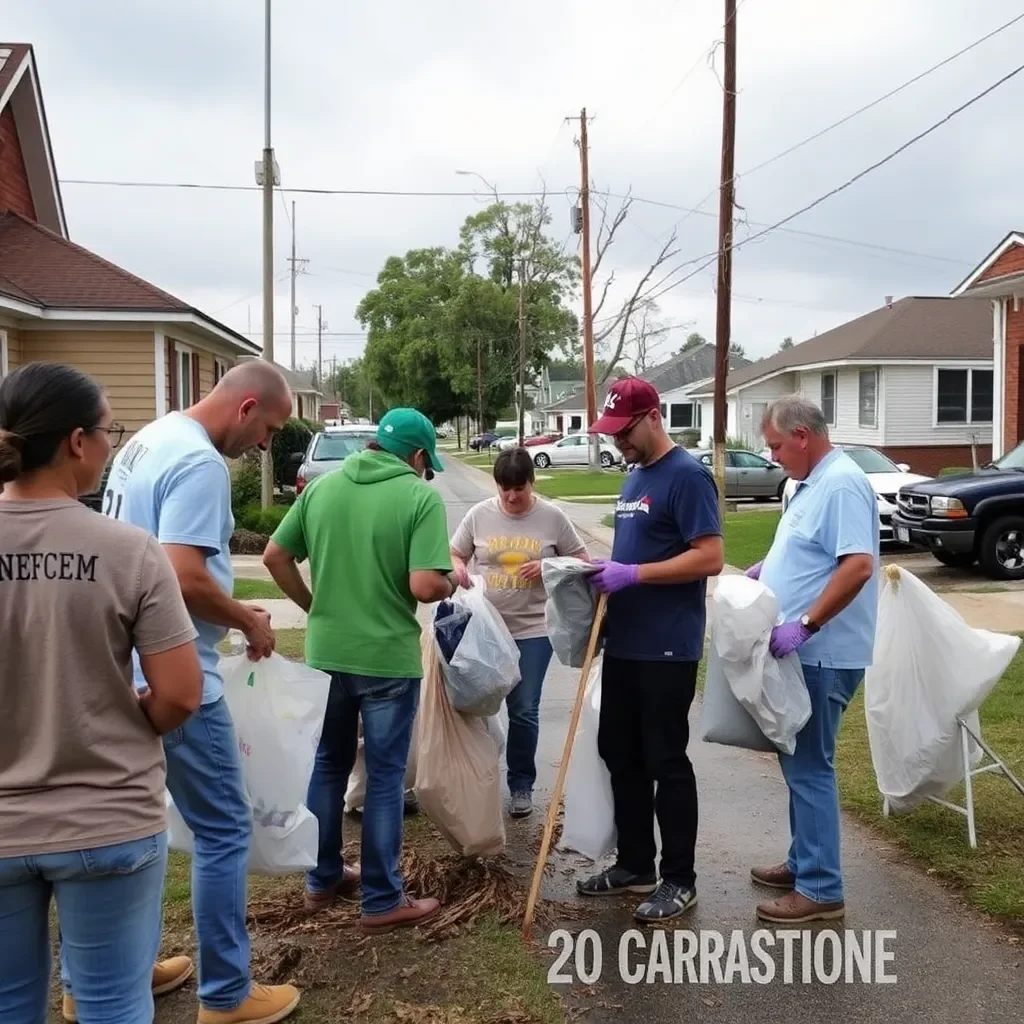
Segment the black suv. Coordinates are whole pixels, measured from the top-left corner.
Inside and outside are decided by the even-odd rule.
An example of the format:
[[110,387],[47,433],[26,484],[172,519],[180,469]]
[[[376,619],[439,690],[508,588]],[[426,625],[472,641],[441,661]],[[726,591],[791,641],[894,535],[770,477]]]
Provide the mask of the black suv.
[[897,500],[898,511],[891,517],[896,541],[928,549],[938,561],[950,567],[969,568],[977,561],[990,578],[1004,580],[1024,580],[1024,447],[1022,443],[999,459],[972,472],[909,485],[898,492]]

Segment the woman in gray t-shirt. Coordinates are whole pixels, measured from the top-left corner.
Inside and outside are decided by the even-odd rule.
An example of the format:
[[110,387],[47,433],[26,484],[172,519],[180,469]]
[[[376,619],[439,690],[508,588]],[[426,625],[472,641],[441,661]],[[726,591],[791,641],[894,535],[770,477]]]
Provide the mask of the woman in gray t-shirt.
[[545,625],[546,594],[541,581],[541,561],[552,556],[574,556],[590,562],[590,556],[572,523],[561,509],[533,493],[534,465],[526,448],[513,448],[501,452],[492,468],[498,495],[475,505],[466,515],[452,537],[451,553],[457,578],[464,587],[470,585],[467,563],[473,561],[486,582],[486,595],[505,622],[520,651],[520,681],[507,698],[509,729],[506,751],[512,817],[526,817],[532,812],[532,791],[536,778],[535,758],[539,732],[539,708],[543,682],[553,653]]

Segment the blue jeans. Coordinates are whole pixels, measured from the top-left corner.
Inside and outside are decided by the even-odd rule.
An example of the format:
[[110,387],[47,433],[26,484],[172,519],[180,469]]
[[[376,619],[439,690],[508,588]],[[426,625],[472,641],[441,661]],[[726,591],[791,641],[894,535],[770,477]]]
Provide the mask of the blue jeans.
[[843,902],[843,892],[840,847],[840,813],[834,765],[836,738],[843,714],[863,679],[863,670],[839,669],[803,664],[803,671],[811,702],[811,718],[797,736],[794,755],[779,754],[779,762],[790,793],[789,808],[791,843],[786,865],[796,878],[795,890],[811,900],[821,902]]
[[420,691],[420,679],[391,679],[332,672],[326,714],[307,797],[307,806],[319,822],[318,867],[307,874],[307,889],[314,893],[327,891],[343,877],[342,828],[344,797],[357,754],[359,716],[362,720],[367,780],[362,819],[361,860],[362,913],[368,916],[388,913],[399,906],[405,893],[399,865],[403,836],[404,782]]
[[152,973],[159,946],[161,908],[167,853],[166,833],[161,832],[145,839],[73,852],[0,858],[0,1019],[6,1024],[45,1024],[48,1017],[50,961],[49,910],[51,896],[55,899],[62,933],[62,958],[75,985],[78,1017],[81,1024],[151,1024],[153,1018]]
[[516,641],[520,654],[520,681],[505,699],[509,717],[509,725],[506,749],[507,783],[511,793],[523,792],[532,793],[537,774],[535,760],[539,734],[539,710],[543,684],[552,655],[552,647],[547,636]]

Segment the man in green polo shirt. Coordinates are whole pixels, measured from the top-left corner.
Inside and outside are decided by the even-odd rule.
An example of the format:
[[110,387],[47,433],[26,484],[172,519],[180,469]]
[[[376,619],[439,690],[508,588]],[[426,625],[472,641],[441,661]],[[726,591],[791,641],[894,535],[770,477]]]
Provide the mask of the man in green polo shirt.
[[[325,720],[306,803],[319,822],[319,863],[307,876],[306,907],[318,911],[362,885],[362,927],[375,933],[422,922],[439,910],[436,899],[415,899],[405,893],[399,867],[403,827],[404,781],[422,674],[417,602],[431,603],[450,597],[458,586],[451,575],[446,512],[441,496],[421,478],[442,471],[433,424],[415,409],[393,409],[380,421],[376,441],[346,459],[339,469],[319,477],[304,490],[270,540],[263,561],[282,590],[307,613],[306,662],[332,675]],[[345,864],[341,853],[344,794],[356,757],[360,716],[368,776],[362,824],[361,872]],[[299,573],[298,563],[309,559],[312,594]]]

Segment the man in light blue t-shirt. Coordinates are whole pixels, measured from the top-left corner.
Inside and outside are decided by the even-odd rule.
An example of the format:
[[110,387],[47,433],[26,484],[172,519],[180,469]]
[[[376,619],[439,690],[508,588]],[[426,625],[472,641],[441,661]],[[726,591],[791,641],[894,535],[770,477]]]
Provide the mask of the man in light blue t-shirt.
[[253,985],[250,976],[250,946],[246,927],[247,867],[252,823],[232,723],[224,700],[217,645],[232,628],[245,633],[250,658],[268,657],[275,649],[269,614],[235,600],[229,543],[233,530],[230,474],[224,458],[237,458],[253,448],[265,449],[291,413],[291,393],[281,373],[267,362],[252,360],[230,369],[210,394],[185,411],[168,414],[140,429],[112,463],[102,507],[106,514],[144,528],[158,538],[172,562],[198,634],[197,644],[204,673],[202,707],[180,728],[164,738],[168,790],[194,836],[192,891],[194,917],[199,947],[199,1024],[234,1024],[283,1019],[300,1000],[295,987]]
[[812,716],[798,735],[794,755],[778,755],[790,793],[791,845],[786,863],[752,870],[753,881],[788,893],[758,906],[758,917],[774,923],[795,924],[842,917],[845,913],[840,854],[840,821],[834,763],[836,737],[843,714],[873,659],[878,597],[879,527],[876,496],[864,472],[844,453],[831,445],[822,410],[797,395],[777,401],[768,411],[761,429],[774,458],[799,483],[783,514],[771,548],[764,561],[748,570],[747,575],[761,580],[778,598],[783,622],[773,630],[769,648],[776,659],[798,652],[811,702]]

